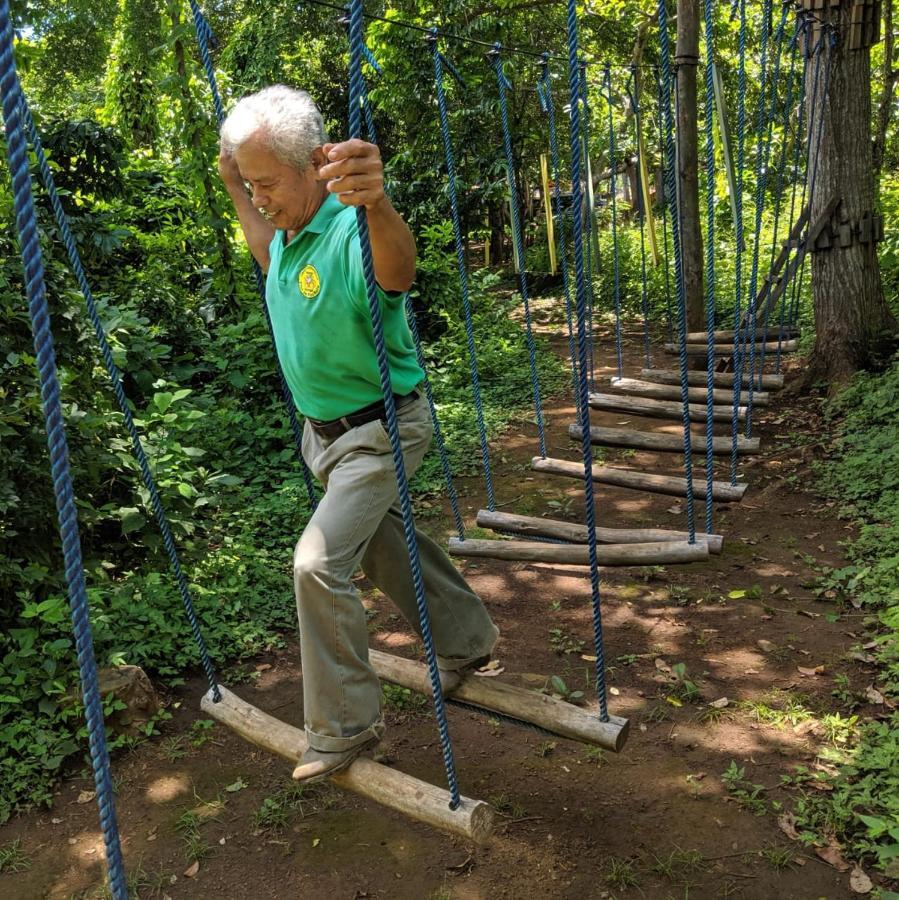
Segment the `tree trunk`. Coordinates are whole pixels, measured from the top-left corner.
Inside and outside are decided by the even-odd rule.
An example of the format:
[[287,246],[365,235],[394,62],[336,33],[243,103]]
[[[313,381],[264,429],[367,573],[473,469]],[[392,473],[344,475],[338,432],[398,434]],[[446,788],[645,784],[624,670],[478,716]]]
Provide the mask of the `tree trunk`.
[[[845,1],[841,7],[822,11],[834,25],[841,40],[834,46],[820,51],[830,55],[829,78],[827,54],[823,59],[816,93],[814,77],[807,78],[807,105],[810,127],[818,128],[817,121],[823,121],[820,144],[814,131],[809,171],[815,178],[811,202],[811,222],[815,222],[832,196],[838,196],[853,225],[875,208],[875,182],[872,161],[870,47],[852,51],[847,48],[851,7]],[[811,253],[812,288],[817,340],[799,390],[824,380],[831,394],[859,369],[875,368],[884,363],[894,349],[897,324],[885,303],[875,242],[853,242],[848,248],[837,247]]]
[[677,120],[676,127],[678,159],[678,182],[681,222],[681,237],[688,331],[701,331],[704,327],[703,271],[704,267],[699,198],[697,70],[699,48],[699,0],[677,0],[676,84],[677,100]]

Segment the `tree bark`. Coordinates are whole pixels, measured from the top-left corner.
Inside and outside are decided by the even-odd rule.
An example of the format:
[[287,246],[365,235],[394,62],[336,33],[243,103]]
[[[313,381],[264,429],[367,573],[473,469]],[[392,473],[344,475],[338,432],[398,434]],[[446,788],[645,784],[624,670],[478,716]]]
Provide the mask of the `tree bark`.
[[[871,133],[871,79],[870,48],[849,51],[847,46],[850,18],[850,4],[844,2],[840,7],[817,12],[826,15],[841,38],[834,47],[822,47],[821,78],[807,77],[807,105],[810,128],[814,128],[808,169],[815,179],[810,189],[812,222],[816,221],[832,196],[840,196],[843,208],[853,223],[875,208],[875,187]],[[875,243],[854,242],[848,247],[811,252],[812,293],[816,327],[816,343],[807,368],[797,387],[801,391],[823,380],[832,394],[857,370],[877,368],[889,358],[895,345],[897,324],[886,305]],[[822,124],[818,142],[818,121]]]
[[677,0],[676,84],[677,100],[677,120],[678,182],[681,222],[681,235],[684,281],[687,309],[687,331],[700,331],[704,329],[703,261],[703,248],[700,217],[698,143],[697,68],[699,51],[699,0]]

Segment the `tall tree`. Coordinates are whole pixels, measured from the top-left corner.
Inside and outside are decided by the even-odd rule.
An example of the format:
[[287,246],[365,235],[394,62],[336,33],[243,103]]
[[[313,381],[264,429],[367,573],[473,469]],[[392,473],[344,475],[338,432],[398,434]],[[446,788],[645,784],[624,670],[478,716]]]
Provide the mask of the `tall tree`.
[[872,154],[872,111],[870,46],[849,49],[853,0],[844,0],[840,6],[815,11],[831,27],[834,41],[824,41],[822,67],[826,74],[818,79],[807,78],[807,107],[811,128],[821,121],[820,140],[813,136],[809,170],[816,177],[811,201],[811,222],[818,220],[831,197],[840,197],[844,214],[854,226],[855,237],[849,247],[837,247],[812,253],[812,288],[816,330],[815,346],[800,389],[824,380],[832,391],[858,370],[876,367],[890,355],[896,343],[897,324],[886,304],[874,240],[859,241],[859,222],[875,210],[875,182]]

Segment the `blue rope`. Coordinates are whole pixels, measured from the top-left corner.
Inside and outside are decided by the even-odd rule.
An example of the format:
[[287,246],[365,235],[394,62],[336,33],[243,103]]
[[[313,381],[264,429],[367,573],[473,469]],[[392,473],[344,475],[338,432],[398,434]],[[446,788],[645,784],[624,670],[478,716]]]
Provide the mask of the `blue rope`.
[[617,161],[617,156],[613,115],[613,106],[611,82],[611,68],[606,64],[605,73],[606,97],[608,105],[610,183],[612,218],[613,253],[613,296],[615,311],[615,329],[617,372],[619,379],[623,374],[622,325],[621,320],[620,275],[618,231],[617,222],[617,201],[616,197],[617,185],[616,177]]
[[562,206],[561,191],[561,170],[557,131],[549,68],[549,53],[544,53],[540,78],[537,84],[541,99],[541,105],[548,118],[553,180],[553,209],[559,225],[559,239],[560,259],[565,295],[567,330],[569,353],[572,374],[573,394],[577,405],[580,400],[578,386],[578,365],[572,316],[571,280],[568,262],[566,230]]
[[[594,344],[595,314],[595,303],[593,277],[594,267],[593,255],[594,243],[594,212],[589,203],[593,185],[589,185],[586,194],[586,215],[585,220],[587,237],[585,270],[587,274],[588,330],[588,353],[591,390],[595,389],[595,348]],[[585,178],[589,177],[589,169],[587,165],[589,158],[589,140],[590,112],[586,71],[586,62],[582,60],[579,63],[579,99],[582,107],[581,126],[584,160],[584,170]]]
[[745,327],[740,323],[734,325],[738,332],[742,329],[742,334],[735,335],[734,371],[735,375],[735,389],[738,381],[742,387],[745,340],[752,340],[751,351],[754,359],[755,332],[754,328],[759,262],[759,243],[764,202],[764,177],[763,168],[767,80],[767,68],[769,29],[772,0],[765,0],[762,16],[762,31],[760,57],[760,91],[757,110],[756,180],[754,245],[752,256],[748,308]]
[[[273,350],[274,358],[282,395],[293,437],[310,506],[314,510],[317,505],[317,496],[313,480],[302,456],[302,429],[299,422],[295,403],[275,350],[275,341],[272,323],[265,297],[265,283],[263,273],[254,259],[252,264],[256,288],[262,302],[262,306]],[[210,51],[212,31],[195,0],[189,0],[203,66],[212,97],[217,123],[221,126],[225,116]]]
[[[776,35],[777,46],[771,84],[772,97],[770,111],[766,114],[767,118],[764,157],[762,164],[763,175],[761,192],[762,204],[764,203],[773,132],[773,123],[776,113],[777,92],[780,75],[784,33],[789,6],[784,4],[780,23]],[[750,374],[745,433],[747,437],[751,436],[753,419],[757,346],[757,313],[754,308],[751,321],[747,323],[747,335],[750,342]],[[760,224],[761,214],[757,212],[757,229],[753,254],[754,266],[756,270],[761,240]],[[759,379],[762,379],[762,370],[759,370]],[[753,305],[757,299],[753,293]],[[764,101],[762,95],[760,102]]]
[[660,41],[660,54],[662,81],[665,99],[663,104],[665,127],[665,163],[664,167],[665,193],[672,203],[671,225],[673,245],[678,314],[679,367],[681,388],[684,447],[684,468],[686,483],[686,500],[689,538],[690,544],[695,543],[695,511],[692,470],[692,439],[690,419],[688,374],[686,348],[686,337],[687,331],[685,290],[680,233],[681,224],[676,185],[676,154],[674,140],[674,129],[670,99],[672,93],[670,41],[666,0],[658,0],[657,10]]
[[745,251],[743,201],[745,166],[746,106],[745,100],[747,83],[746,70],[747,20],[745,0],[734,0],[731,13],[733,17],[739,5],[739,39],[737,131],[737,168],[735,204],[736,214],[735,230],[736,246],[735,273],[735,299],[733,325],[734,333],[734,376],[732,404],[730,478],[731,485],[737,485],[738,444],[739,430],[738,418],[742,391],[742,370],[739,362],[741,353],[740,336],[742,309],[743,275],[743,255]]
[[[671,303],[670,265],[668,239],[668,214],[669,206],[668,197],[664,196],[661,205],[663,233],[663,239],[665,275],[665,292],[667,331],[668,341],[673,343],[673,319]],[[658,66],[654,67],[656,83],[658,108],[657,113],[657,124],[660,158],[664,161],[664,136],[663,113],[662,105],[665,100],[663,96],[662,87]]]
[[541,458],[546,458],[546,442],[536,357],[536,352],[531,319],[525,262],[524,246],[521,228],[518,192],[516,182],[507,104],[506,93],[511,86],[503,72],[501,54],[501,45],[497,42],[488,54],[488,58],[494,69],[497,79],[508,184],[509,188],[512,231],[519,263],[518,281],[525,315],[526,337],[540,452]]
[[[440,679],[424,588],[414,520],[407,480],[389,366],[365,207],[357,207],[356,211],[365,280],[371,315],[374,340],[398,487],[411,572],[415,593],[423,644],[427,661],[437,722],[451,800],[450,809],[457,809],[461,802]],[[366,90],[362,73],[363,45],[362,0],[351,0],[349,37],[350,51],[349,76],[349,132],[351,138],[358,138],[362,131],[360,102]]]
[[705,70],[705,95],[706,109],[705,114],[707,227],[705,284],[706,300],[707,366],[707,388],[705,433],[706,443],[706,491],[705,518],[706,534],[713,533],[713,481],[714,456],[713,447],[715,344],[715,220],[715,162],[713,110],[715,101],[713,76],[714,42],[712,11],[712,0],[704,0],[704,13],[706,65]]
[[579,211],[581,207],[581,119],[578,104],[579,83],[578,62],[576,0],[567,0],[567,24],[571,121],[570,134],[573,206],[577,212],[573,218],[573,239],[576,291],[580,401],[578,405],[578,419],[581,430],[584,473],[584,491],[590,567],[593,626],[596,661],[595,668],[600,719],[607,722],[608,716],[600,589],[596,544],[594,495],[592,473],[593,456],[590,438],[587,374],[587,292],[584,259],[582,220]]
[[27,146],[21,114],[22,95],[13,55],[14,37],[8,0],[0,0],[0,96],[7,137],[7,156],[12,186],[16,220],[47,435],[47,440],[69,600],[101,826],[104,840],[110,888],[114,900],[127,900],[128,892],[117,824],[109,757],[105,738],[102,702],[99,690],[75,501],[63,415],[39,237],[27,156]]
[[78,250],[68,219],[61,204],[56,185],[24,94],[21,99],[21,109],[25,126],[34,149],[40,171],[72,269],[84,298],[88,314],[98,342],[105,367],[131,441],[132,452],[140,470],[163,541],[170,565],[200,656],[201,663],[215,702],[221,699],[214,669],[203,637],[187,580],[182,569],[175,543],[165,511],[122,384],[121,374],[114,360]]
[[433,57],[435,82],[442,139],[447,170],[447,186],[450,202],[453,231],[469,363],[469,367],[486,489],[488,506],[491,511],[495,510],[495,499],[491,468],[489,444],[485,424],[473,324],[464,239],[457,195],[455,162],[451,139],[445,92],[443,85],[443,68],[446,61],[438,49],[435,29],[428,38]]
[[[645,233],[647,218],[644,196],[648,194],[648,186],[642,186],[644,166],[638,165],[638,177],[640,184],[637,201],[640,221],[641,294],[641,305],[643,320],[644,361],[647,368],[651,366],[650,336],[647,275],[647,266]],[[636,64],[631,67],[629,96],[634,114],[638,157],[643,146],[642,133],[642,121],[641,104],[639,98],[639,84]]]

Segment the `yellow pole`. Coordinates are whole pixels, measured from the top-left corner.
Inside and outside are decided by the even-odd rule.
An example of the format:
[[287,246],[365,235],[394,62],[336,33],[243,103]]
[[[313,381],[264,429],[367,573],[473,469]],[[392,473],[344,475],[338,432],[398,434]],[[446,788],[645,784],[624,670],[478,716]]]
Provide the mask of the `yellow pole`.
[[555,276],[557,269],[557,264],[552,205],[550,194],[549,171],[547,154],[543,153],[540,156],[540,162],[543,196],[546,220],[546,227],[550,268],[550,274]]

